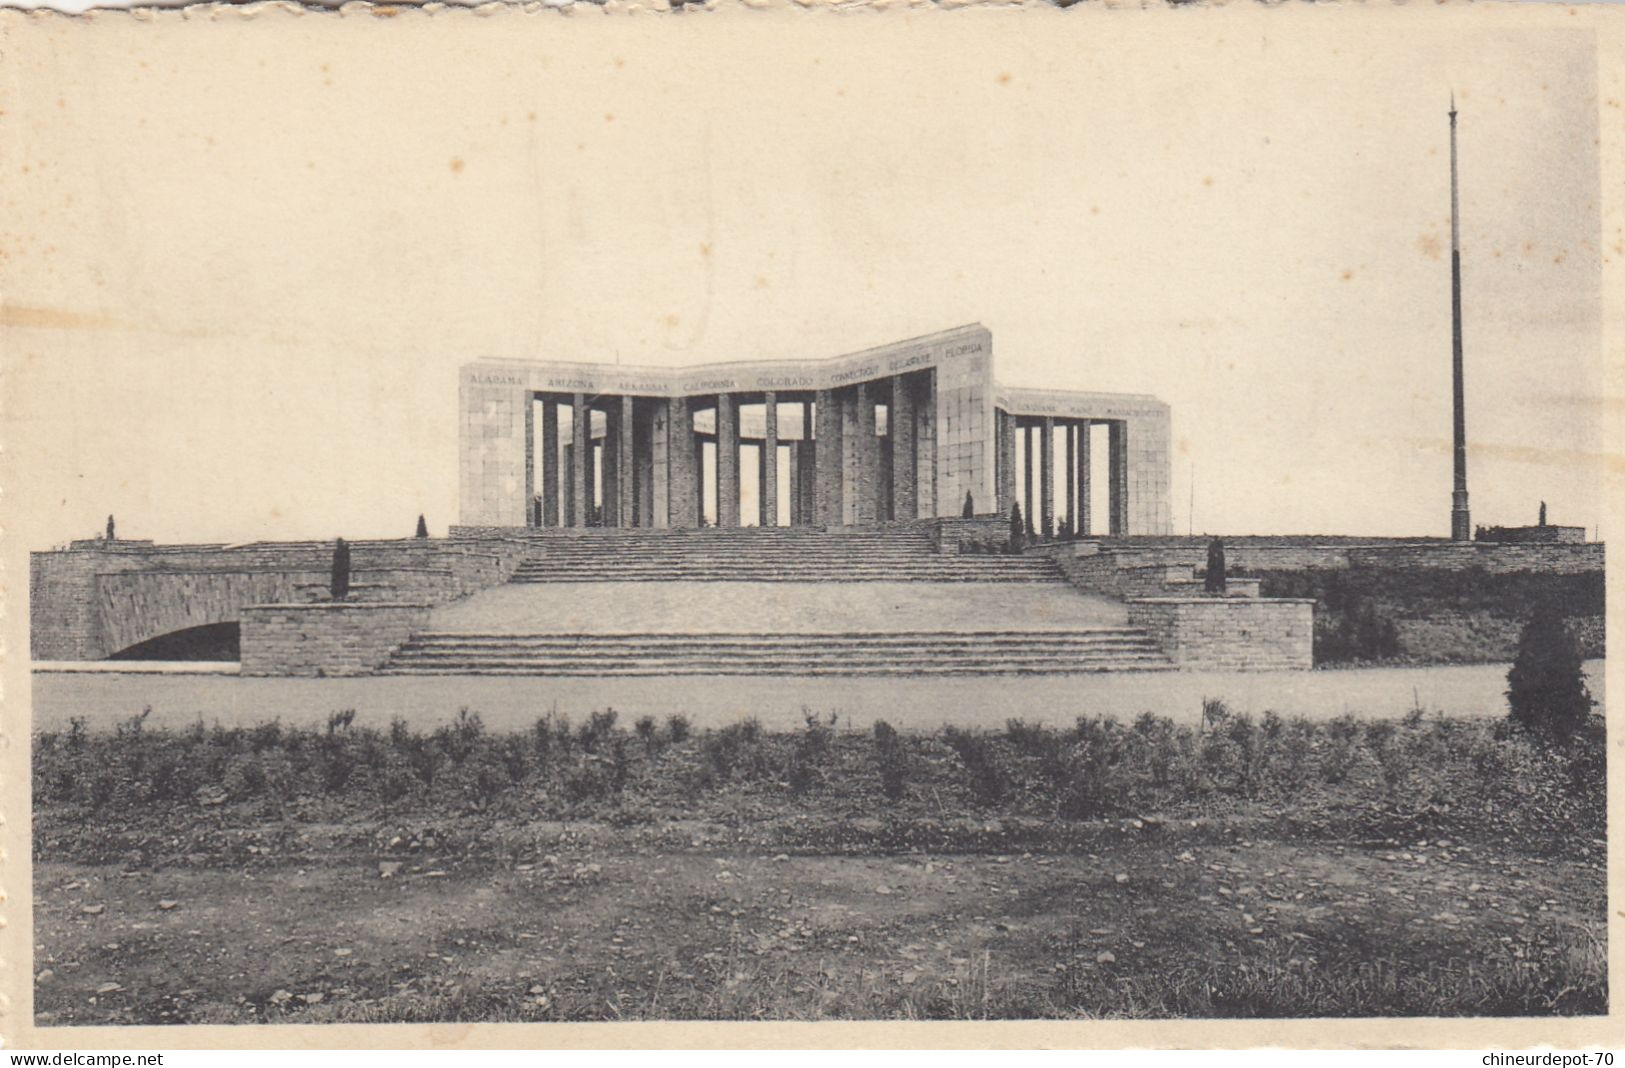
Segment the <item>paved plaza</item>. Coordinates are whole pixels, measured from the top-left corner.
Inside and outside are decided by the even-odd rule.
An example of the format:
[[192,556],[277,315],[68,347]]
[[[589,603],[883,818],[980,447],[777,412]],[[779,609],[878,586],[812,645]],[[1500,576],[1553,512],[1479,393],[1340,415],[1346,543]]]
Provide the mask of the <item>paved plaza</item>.
[[1124,603],[1085,594],[1066,584],[955,583],[951,584],[866,582],[850,584],[727,582],[645,583],[634,582],[505,584],[434,611],[428,630],[498,633],[812,633],[982,630],[993,624],[1030,630],[1063,629],[1123,625],[1127,619]]

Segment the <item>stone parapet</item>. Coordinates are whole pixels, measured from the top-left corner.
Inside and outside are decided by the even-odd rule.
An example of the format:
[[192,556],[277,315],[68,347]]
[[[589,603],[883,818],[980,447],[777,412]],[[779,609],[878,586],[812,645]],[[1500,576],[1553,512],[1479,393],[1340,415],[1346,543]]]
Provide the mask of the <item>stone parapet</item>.
[[[1605,543],[1536,543],[1526,544],[1413,540],[1272,538],[1253,536],[1224,540],[1227,565],[1230,572],[1346,569],[1363,567],[1398,569],[1411,568],[1459,571],[1478,569],[1494,574],[1530,571],[1552,574],[1575,574],[1604,570]],[[1053,551],[1083,556],[1097,550],[1100,557],[1114,559],[1119,567],[1162,565],[1201,569],[1206,565],[1206,542],[1200,539],[1129,539],[1064,543]],[[1052,551],[1045,545],[1038,551]]]
[[[75,547],[30,554],[30,656],[37,661],[97,660],[159,635],[190,627],[239,621],[239,611],[246,605],[304,599],[330,578],[332,542],[255,543],[238,545],[164,545],[122,540],[107,542],[98,540],[76,543]],[[507,581],[527,554],[526,543],[511,537],[471,539],[399,539],[352,542],[352,576],[370,600],[447,602]]]
[[1129,623],[1148,633],[1165,655],[1179,668],[1197,670],[1308,670],[1313,664],[1313,599],[1214,598],[1210,597],[1153,597],[1128,600]]
[[325,603],[252,605],[241,610],[241,674],[248,676],[352,676],[368,674],[379,666],[416,631],[423,628],[431,608],[427,603],[383,602],[331,602]]

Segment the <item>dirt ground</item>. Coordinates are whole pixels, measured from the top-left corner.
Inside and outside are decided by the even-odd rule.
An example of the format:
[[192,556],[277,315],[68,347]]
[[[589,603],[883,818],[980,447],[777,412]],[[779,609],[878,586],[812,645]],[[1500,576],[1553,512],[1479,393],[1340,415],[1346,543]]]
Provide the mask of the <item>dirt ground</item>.
[[1010,819],[935,831],[960,844],[935,852],[885,846],[902,829],[876,820],[788,819],[764,830],[705,823],[628,826],[463,822],[439,828],[355,824],[220,826],[162,864],[40,862],[35,866],[36,1012],[40,1025],[300,1021],[1138,1017],[1580,1013],[1605,1012],[1601,864],[1475,841],[1290,842],[1283,818],[1161,822],[1118,820],[1067,827]]

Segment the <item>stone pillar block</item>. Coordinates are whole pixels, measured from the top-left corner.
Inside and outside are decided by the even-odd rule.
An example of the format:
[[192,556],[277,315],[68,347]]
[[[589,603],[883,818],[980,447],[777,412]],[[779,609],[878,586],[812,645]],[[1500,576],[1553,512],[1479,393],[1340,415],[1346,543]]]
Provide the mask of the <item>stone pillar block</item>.
[[1054,479],[1054,431],[1055,423],[1053,417],[1044,417],[1040,426],[1040,473],[1041,483],[1040,491],[1041,522],[1040,531],[1046,538],[1055,534]]
[[832,390],[819,390],[816,395],[815,409],[816,523],[825,526],[840,526],[843,522],[843,419],[838,394]]
[[777,525],[778,513],[778,429],[777,394],[769,390],[765,395],[765,431],[761,451],[761,467],[759,483],[760,511],[759,522],[762,527],[772,527]]
[[851,452],[853,466],[852,523],[871,524],[876,521],[880,472],[879,467],[879,444],[876,433],[875,398],[872,384],[865,382],[857,385],[853,393],[851,426],[854,437]]
[[572,397],[572,447],[570,452],[571,474],[571,490],[570,499],[571,509],[570,526],[581,528],[586,527],[590,504],[589,485],[590,411],[587,407],[585,393],[574,393]]
[[1069,422],[1064,426],[1065,448],[1065,462],[1062,483],[1065,488],[1067,504],[1065,519],[1065,528],[1074,534],[1077,530],[1077,477],[1076,473],[1078,425],[1074,422]]
[[690,399],[678,397],[667,401],[666,435],[669,458],[667,485],[669,526],[676,528],[695,528],[699,526],[699,508],[698,485],[699,455],[693,427],[693,411]]
[[1081,535],[1092,533],[1092,468],[1091,433],[1092,423],[1086,420],[1078,425],[1078,455],[1076,492],[1079,504],[1076,530]]
[[541,525],[548,528],[560,526],[559,477],[560,466],[559,420],[556,399],[550,395],[543,395],[541,440],[539,449],[541,461],[541,488],[542,506]]
[[901,520],[918,518],[918,486],[915,423],[915,403],[909,375],[897,375],[892,377],[892,401],[889,413],[888,433],[891,440],[891,482],[892,518]]
[[1110,496],[1110,534],[1114,537],[1123,537],[1129,533],[1128,519],[1129,513],[1129,486],[1127,424],[1119,419],[1109,422]]
[[717,395],[716,414],[716,466],[718,526],[731,528],[740,526],[740,494],[738,416],[735,399],[732,394],[723,393]]
[[614,439],[616,458],[616,486],[617,492],[616,513],[617,525],[631,528],[634,524],[636,479],[634,460],[635,409],[633,397],[623,396],[618,399]]

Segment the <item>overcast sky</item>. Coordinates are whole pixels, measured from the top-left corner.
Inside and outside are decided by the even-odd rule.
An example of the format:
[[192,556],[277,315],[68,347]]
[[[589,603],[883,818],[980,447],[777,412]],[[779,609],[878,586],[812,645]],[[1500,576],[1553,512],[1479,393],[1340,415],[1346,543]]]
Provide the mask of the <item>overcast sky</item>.
[[1003,384],[1154,393],[1173,405],[1175,530],[1447,535],[1450,473],[1448,97],[1459,101],[1472,516],[1476,523],[1531,523],[1543,498],[1554,522],[1597,526],[1603,462],[1597,68],[1588,31],[1484,32],[1418,8],[1404,30],[1344,10],[1112,13],[1063,12],[640,18],[292,19],[37,24],[22,53],[4,134],[17,151],[0,223],[6,318],[6,448],[35,547],[97,532],[112,511],[126,536],[203,540],[409,534],[420,511],[437,532],[455,520],[457,366],[482,355],[654,363],[832,355],[975,320],[989,326]]

